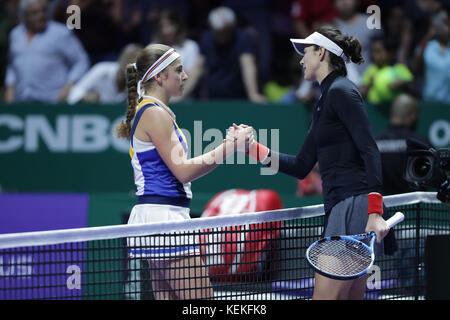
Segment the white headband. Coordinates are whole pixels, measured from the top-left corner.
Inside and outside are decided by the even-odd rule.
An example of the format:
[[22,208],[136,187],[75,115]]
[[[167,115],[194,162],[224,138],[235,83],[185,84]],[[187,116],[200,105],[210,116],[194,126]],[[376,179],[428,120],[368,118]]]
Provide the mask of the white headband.
[[350,62],[349,58],[344,54],[343,49],[334,42],[320,33],[319,32],[315,32],[304,39],[290,39],[295,49],[300,55],[304,56],[304,48],[311,45],[316,45],[321,46],[336,55],[344,59],[345,62]]
[[[141,98],[143,94],[141,86],[142,84],[147,82],[157,74],[161,72],[162,71],[180,56],[175,50],[176,49],[171,48],[166,52],[151,66],[148,69],[141,79],[138,83],[137,88],[138,93]],[[135,69],[137,69],[136,64],[134,64]]]

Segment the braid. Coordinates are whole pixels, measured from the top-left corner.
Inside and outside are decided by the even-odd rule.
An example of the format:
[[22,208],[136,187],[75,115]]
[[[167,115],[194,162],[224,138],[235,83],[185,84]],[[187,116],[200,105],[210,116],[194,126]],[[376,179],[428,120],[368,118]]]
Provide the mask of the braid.
[[137,71],[134,65],[130,63],[127,67],[127,80],[128,102],[129,106],[128,108],[126,118],[126,123],[131,123],[132,119],[134,118],[137,105],[138,96],[137,87]]
[[137,71],[133,64],[128,64],[126,71],[127,88],[128,96],[128,106],[126,116],[126,121],[122,120],[116,127],[116,133],[119,138],[124,138],[131,139],[131,122],[135,115],[137,104],[138,97],[137,86]]

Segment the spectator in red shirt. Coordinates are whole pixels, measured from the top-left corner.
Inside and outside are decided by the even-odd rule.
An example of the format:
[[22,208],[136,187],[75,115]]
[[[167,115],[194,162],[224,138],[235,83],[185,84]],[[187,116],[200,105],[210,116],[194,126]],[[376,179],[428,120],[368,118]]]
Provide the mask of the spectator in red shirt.
[[302,38],[305,38],[315,30],[320,24],[332,22],[337,16],[337,12],[335,8],[333,0],[292,0],[291,15],[293,22],[293,26],[295,35]]

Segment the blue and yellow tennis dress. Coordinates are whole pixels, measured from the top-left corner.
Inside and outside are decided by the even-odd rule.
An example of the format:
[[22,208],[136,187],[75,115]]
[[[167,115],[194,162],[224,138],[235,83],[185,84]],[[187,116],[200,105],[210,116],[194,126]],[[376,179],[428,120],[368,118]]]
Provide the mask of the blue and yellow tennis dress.
[[[164,162],[153,143],[141,141],[136,138],[134,134],[140,119],[145,110],[154,107],[162,107],[156,99],[145,96],[138,106],[131,132],[131,139],[130,154],[139,203],[133,207],[128,224],[136,224],[190,219],[189,211],[192,195],[190,182],[182,184],[174,175]],[[167,236],[151,236],[145,240],[129,238],[130,256],[135,257],[149,257],[153,259],[164,259],[197,253],[198,249],[194,240],[189,237]],[[189,152],[186,140],[176,121],[172,120],[174,130],[185,152]]]
[[[189,201],[192,197],[190,182],[183,184],[177,179],[164,162],[152,142],[145,142],[141,141],[134,136],[138,123],[144,111],[152,107],[160,107],[156,101],[145,99],[139,104],[131,132],[131,142],[130,151],[131,161],[134,172],[134,177],[140,204],[141,203],[168,204],[189,207]],[[176,134],[185,152],[188,152],[186,140],[182,132],[179,128],[175,120],[171,120]]]

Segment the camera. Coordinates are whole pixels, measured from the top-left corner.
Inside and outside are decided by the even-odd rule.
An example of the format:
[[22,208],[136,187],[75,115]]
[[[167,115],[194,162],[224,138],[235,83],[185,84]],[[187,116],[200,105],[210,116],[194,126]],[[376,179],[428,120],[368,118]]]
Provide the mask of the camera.
[[431,148],[424,150],[418,150],[413,147],[417,147],[417,143],[408,141],[408,155],[405,175],[405,179],[414,189],[431,188],[438,190],[438,199],[444,202],[448,201],[450,197],[450,190],[449,186],[450,180],[450,148],[436,150],[436,149]]
[[408,156],[405,176],[405,180],[409,182],[413,187],[418,188],[429,187],[438,189],[444,181],[450,177],[450,149],[440,149],[436,150],[432,148],[426,150],[417,150],[408,152]]

